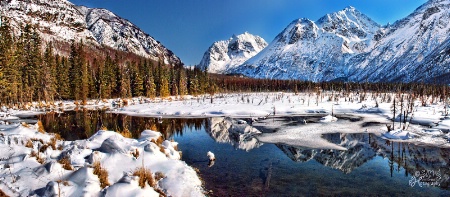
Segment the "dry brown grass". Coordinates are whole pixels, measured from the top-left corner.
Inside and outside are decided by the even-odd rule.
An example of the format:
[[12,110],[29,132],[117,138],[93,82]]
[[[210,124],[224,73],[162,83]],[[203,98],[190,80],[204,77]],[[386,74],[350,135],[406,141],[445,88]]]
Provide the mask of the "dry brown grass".
[[156,145],[161,146],[164,141],[163,137],[161,135],[160,137],[155,140],[156,139],[152,139],[151,142],[155,143]]
[[62,167],[67,170],[74,170],[73,165],[72,167],[71,162],[69,158],[67,157],[65,157],[61,159],[57,162],[63,165],[62,166]]
[[26,144],[25,147],[29,148],[33,148],[33,142],[29,139]]
[[31,141],[36,142],[41,142],[39,143],[44,144],[43,140],[41,139],[35,138],[31,138]]
[[46,144],[42,145],[39,149],[39,153],[40,152],[44,153],[47,149],[49,146],[48,144]]
[[155,175],[154,179],[157,181],[161,180],[162,179],[167,177],[161,172],[156,172]]
[[161,152],[163,153],[166,154],[164,147],[160,146],[159,145],[160,151]]
[[32,151],[30,154],[30,157],[38,157],[38,153],[36,151]]
[[138,149],[135,149],[135,151],[131,153],[133,157],[137,159],[139,157],[140,153]]
[[48,146],[51,146],[53,150],[57,150],[56,146],[56,142],[57,142],[56,138],[52,137],[54,138],[51,138],[49,144],[48,142]]
[[106,126],[102,125],[100,129],[101,130],[107,131],[108,129]]
[[107,170],[102,167],[100,162],[99,161],[95,161],[93,164],[94,171],[93,173],[98,176],[100,183],[101,188],[104,188],[110,185],[109,181],[108,180],[108,174]]
[[58,184],[62,184],[61,183],[65,186],[69,186],[70,185],[68,181],[66,180],[60,180],[56,181]]
[[150,127],[150,130],[157,131],[158,130],[156,124],[152,124]]
[[124,106],[128,106],[129,102],[128,99],[123,99],[123,104]]
[[133,172],[133,176],[138,176],[139,178],[139,186],[142,188],[144,188],[147,182],[151,187],[155,187],[156,186],[156,182],[151,173],[150,169],[142,167],[139,167]]
[[1,189],[0,191],[0,197],[9,197],[9,196],[5,194]]
[[38,128],[38,132],[42,133],[46,133],[42,122],[39,120],[37,123],[37,128],[38,126],[37,130]]
[[30,125],[27,123],[26,122],[22,122],[21,124],[23,127],[30,128]]
[[63,140],[65,139],[61,137],[63,136],[59,135],[61,134],[55,133],[53,134],[55,139],[58,140],[62,141]]
[[39,164],[44,164],[45,162],[45,158],[42,158],[38,157],[37,160],[37,162],[41,163]]
[[117,133],[121,134],[123,137],[128,138],[132,138],[132,133],[127,129],[129,128],[124,128],[124,130],[120,132]]

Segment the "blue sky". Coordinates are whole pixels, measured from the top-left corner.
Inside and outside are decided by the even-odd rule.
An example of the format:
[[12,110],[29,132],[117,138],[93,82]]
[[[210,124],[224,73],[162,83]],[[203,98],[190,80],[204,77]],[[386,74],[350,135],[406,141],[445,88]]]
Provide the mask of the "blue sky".
[[199,63],[204,53],[213,42],[230,38],[234,34],[239,34],[246,31],[262,37],[269,43],[292,21],[299,18],[307,18],[315,20],[328,13],[335,12],[351,5],[380,24],[392,23],[408,15],[427,0],[68,0],[75,4],[98,8],[105,8],[130,21],[135,24],[175,53],[187,65],[193,65]]

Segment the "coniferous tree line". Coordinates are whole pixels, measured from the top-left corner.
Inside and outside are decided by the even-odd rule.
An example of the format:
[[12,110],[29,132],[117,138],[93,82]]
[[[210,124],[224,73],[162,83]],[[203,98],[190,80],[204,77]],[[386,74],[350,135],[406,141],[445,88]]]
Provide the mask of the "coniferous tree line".
[[33,101],[42,101],[51,102],[57,100],[75,100],[84,104],[88,99],[123,98],[142,96],[152,98],[192,94],[193,95],[203,94],[207,92],[218,91],[208,74],[197,69],[187,69],[180,65],[165,65],[162,60],[156,61],[142,57],[131,58],[125,53],[116,51],[112,53],[96,52],[92,53],[91,49],[81,41],[71,41],[68,57],[55,54],[53,42],[43,43],[34,26],[28,25],[24,26],[20,35],[13,35],[10,26],[4,21],[0,29],[0,104],[21,104]]
[[363,93],[368,92],[405,92],[416,95],[417,97],[430,96],[437,98],[445,99],[450,91],[447,85],[416,83],[367,83],[345,82],[321,82],[317,83],[305,81],[293,80],[255,79],[238,76],[229,76],[212,74],[196,69],[188,69],[181,65],[165,65],[163,60],[154,60],[131,55],[125,52],[109,49],[93,49],[82,41],[73,41],[63,49],[69,48],[67,56],[58,55],[56,51],[61,51],[61,46],[57,47],[55,43],[43,43],[34,26],[24,25],[19,35],[14,35],[7,21],[3,21],[0,27],[0,105],[17,104],[22,104],[33,101],[75,100],[83,104],[89,99],[124,98],[143,96],[149,98],[188,95],[213,94],[217,92],[257,92],[278,91],[299,92],[334,91]]

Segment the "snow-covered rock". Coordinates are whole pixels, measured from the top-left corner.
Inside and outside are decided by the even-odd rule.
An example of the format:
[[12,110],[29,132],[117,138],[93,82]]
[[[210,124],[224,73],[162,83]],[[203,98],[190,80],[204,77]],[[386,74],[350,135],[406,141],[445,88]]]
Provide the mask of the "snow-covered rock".
[[250,58],[254,56],[267,46],[267,42],[262,38],[258,36],[246,32],[239,35],[233,35],[230,39],[226,40],[218,41],[211,45],[207,51],[204,54],[203,58],[198,66],[201,70],[207,70],[212,73],[223,73],[240,65]]

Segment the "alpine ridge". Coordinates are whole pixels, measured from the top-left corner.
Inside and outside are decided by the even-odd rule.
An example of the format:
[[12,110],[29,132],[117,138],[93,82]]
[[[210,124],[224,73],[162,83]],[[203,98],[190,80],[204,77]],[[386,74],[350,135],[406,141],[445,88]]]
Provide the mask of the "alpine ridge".
[[446,77],[450,72],[449,68],[450,56],[449,45],[450,25],[450,0],[431,0],[418,8],[408,16],[390,25],[381,26],[368,17],[352,7],[348,7],[340,11],[326,15],[316,21],[303,18],[295,20],[290,24],[262,51],[242,64],[223,73],[237,73],[256,78],[289,79],[295,79],[315,81],[330,81],[334,80],[347,81],[389,82],[435,82],[446,83],[450,82]]
[[181,60],[159,42],[130,22],[105,9],[89,8],[82,6],[77,6],[66,0],[54,0],[50,1],[44,0],[8,0],[0,2],[0,11],[2,16],[8,19],[16,34],[18,34],[20,27],[26,24],[30,24],[36,27],[44,41],[57,41],[66,42],[83,40],[86,44],[102,45],[123,51],[132,53],[155,60],[162,60],[167,64],[181,64]]

